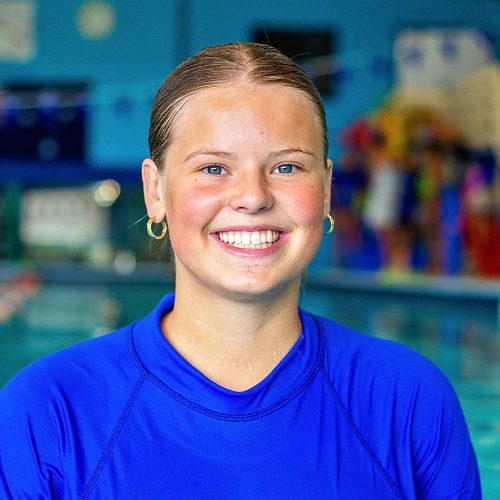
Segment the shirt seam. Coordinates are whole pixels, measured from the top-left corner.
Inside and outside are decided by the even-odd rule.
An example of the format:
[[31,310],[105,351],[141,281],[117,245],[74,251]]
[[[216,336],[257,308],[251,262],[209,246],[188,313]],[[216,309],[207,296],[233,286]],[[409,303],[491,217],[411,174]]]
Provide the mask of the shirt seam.
[[355,437],[367,453],[378,471],[382,474],[384,478],[397,498],[405,498],[400,491],[396,483],[379,460],[367,442],[364,438],[354,422],[352,416],[342,401],[329,376],[323,363],[320,368],[320,371],[331,393],[336,404],[339,408]]
[[88,499],[95,488],[104,467],[111,454],[113,449],[124,426],[141,389],[145,379],[144,374],[141,373],[133,388],[131,393],[119,418],[98,463],[95,468],[93,473],[89,480],[80,497],[80,500],[84,500]]
[[314,378],[320,368],[323,356],[324,346],[323,336],[319,335],[319,350],[317,358],[305,378],[287,394],[276,402],[263,409],[254,412],[238,414],[222,412],[216,411],[205,407],[181,395],[166,384],[158,379],[145,368],[136,350],[132,338],[133,324],[129,334],[129,345],[133,359],[141,374],[161,390],[181,404],[197,412],[209,417],[224,421],[241,422],[246,422],[256,420],[267,416],[282,408],[304,391]]

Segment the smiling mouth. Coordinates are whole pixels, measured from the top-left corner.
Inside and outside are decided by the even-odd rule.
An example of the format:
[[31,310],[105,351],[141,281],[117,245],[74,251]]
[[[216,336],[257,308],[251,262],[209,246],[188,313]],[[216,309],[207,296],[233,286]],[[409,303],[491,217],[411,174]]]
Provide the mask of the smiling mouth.
[[237,248],[250,249],[265,249],[271,247],[273,243],[279,240],[280,235],[280,231],[265,230],[263,231],[255,231],[251,232],[243,231],[235,231],[221,232],[217,233],[219,240],[232,246]]

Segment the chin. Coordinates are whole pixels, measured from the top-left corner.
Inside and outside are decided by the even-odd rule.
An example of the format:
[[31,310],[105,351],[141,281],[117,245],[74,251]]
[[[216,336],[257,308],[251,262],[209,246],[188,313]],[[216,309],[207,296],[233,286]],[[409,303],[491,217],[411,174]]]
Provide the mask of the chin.
[[300,276],[283,282],[272,282],[252,281],[248,280],[243,286],[241,280],[237,283],[218,283],[217,292],[223,295],[228,299],[240,302],[254,302],[268,299],[291,292],[297,295],[300,283]]

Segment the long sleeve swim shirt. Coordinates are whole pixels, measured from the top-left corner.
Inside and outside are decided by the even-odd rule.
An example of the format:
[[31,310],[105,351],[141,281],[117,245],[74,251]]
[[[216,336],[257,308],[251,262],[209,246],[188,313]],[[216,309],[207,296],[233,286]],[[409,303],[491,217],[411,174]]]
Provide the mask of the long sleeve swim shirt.
[[303,333],[292,348],[266,378],[248,390],[239,393],[217,385],[185,360],[166,340],[159,325],[162,317],[174,306],[174,295],[166,295],[149,316],[115,332],[76,345],[38,360],[17,374],[0,392],[0,499],[50,499],[225,499],[345,499],[481,499],[481,494],[476,461],[460,406],[448,380],[429,360],[399,344],[354,332],[336,323],[300,310]]

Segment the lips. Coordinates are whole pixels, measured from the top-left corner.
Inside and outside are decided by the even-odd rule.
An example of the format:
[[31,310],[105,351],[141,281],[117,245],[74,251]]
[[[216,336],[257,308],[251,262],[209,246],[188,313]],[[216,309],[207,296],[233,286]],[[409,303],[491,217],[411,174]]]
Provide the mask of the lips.
[[273,230],[260,230],[258,231],[228,231],[218,232],[217,235],[220,241],[228,244],[236,248],[245,249],[266,249],[272,246],[280,237],[280,232]]

